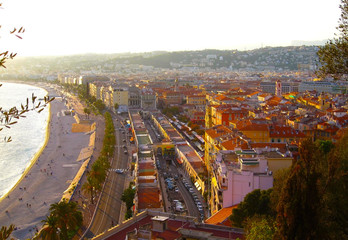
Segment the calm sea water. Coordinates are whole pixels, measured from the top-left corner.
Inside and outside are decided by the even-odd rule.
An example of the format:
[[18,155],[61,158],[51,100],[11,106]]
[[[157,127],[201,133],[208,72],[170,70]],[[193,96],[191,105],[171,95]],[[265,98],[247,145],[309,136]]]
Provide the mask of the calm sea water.
[[[33,111],[25,114],[26,118],[19,119],[17,124],[12,125],[10,129],[4,127],[2,131],[0,131],[0,197],[7,193],[16,183],[21,177],[26,168],[30,165],[31,160],[44,144],[46,133],[49,112],[47,107],[40,113]],[[14,106],[21,110],[21,103],[25,104],[28,97],[31,104],[31,99],[32,93],[39,98],[41,98],[47,94],[46,90],[36,87],[28,85],[3,82],[0,83],[4,84],[0,88],[0,106],[4,109],[8,109]],[[5,143],[3,138],[11,136],[13,142]]]

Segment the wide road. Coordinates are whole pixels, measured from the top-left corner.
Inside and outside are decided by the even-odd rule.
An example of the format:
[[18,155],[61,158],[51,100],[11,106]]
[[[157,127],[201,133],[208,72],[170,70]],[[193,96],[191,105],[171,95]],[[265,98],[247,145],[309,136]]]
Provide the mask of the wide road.
[[121,197],[124,190],[126,178],[128,174],[128,171],[123,174],[117,173],[114,169],[128,169],[128,154],[124,154],[125,148],[121,147],[127,144],[122,140],[126,138],[119,129],[121,126],[119,121],[114,121],[116,140],[115,152],[115,156],[111,163],[111,169],[107,177],[98,205],[95,216],[92,221],[88,230],[83,239],[89,239],[105,231],[111,227],[117,225],[119,221],[120,217],[120,213],[124,214],[124,211],[121,211],[122,205]]

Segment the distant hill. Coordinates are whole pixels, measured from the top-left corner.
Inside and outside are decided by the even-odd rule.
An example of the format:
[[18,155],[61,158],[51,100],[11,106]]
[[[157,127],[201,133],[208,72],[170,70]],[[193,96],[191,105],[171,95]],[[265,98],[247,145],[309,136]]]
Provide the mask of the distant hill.
[[296,70],[299,64],[303,65],[305,64],[314,65],[317,61],[317,54],[318,46],[292,46],[290,47],[269,47],[246,51],[230,50],[217,50],[211,49],[196,51],[163,52],[157,55],[149,56],[140,55],[127,58],[125,57],[121,59],[119,58],[110,59],[107,63],[139,64],[139,65],[152,66],[158,68],[209,68],[213,69],[226,68],[233,70],[240,69],[251,69],[260,70],[267,69],[271,70],[273,69]]
[[129,68],[137,69],[141,66],[150,66],[154,68],[183,69],[227,70],[232,71],[238,70],[255,71],[273,71],[296,70],[300,67],[307,66],[312,69],[318,61],[316,53],[319,47],[311,46],[268,47],[245,51],[233,50],[221,50],[209,49],[197,51],[185,51],[167,52],[163,51],[140,53],[102,54],[84,54],[67,56],[51,57],[20,57],[7,62],[7,69],[0,70],[1,74],[17,73],[25,71],[34,74],[41,74],[44,72],[69,72],[79,74],[90,72],[113,73]]

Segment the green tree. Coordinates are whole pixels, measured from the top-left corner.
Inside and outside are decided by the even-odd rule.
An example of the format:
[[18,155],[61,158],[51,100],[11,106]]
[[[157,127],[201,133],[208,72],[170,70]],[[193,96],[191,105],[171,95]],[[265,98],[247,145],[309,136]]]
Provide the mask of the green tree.
[[82,191],[86,192],[85,193],[90,195],[91,199],[91,204],[94,204],[94,197],[96,193],[96,191],[101,189],[101,184],[97,182],[98,181],[94,178],[90,176],[87,176],[87,180],[82,186]]
[[247,227],[245,228],[246,236],[246,240],[272,240],[275,232],[276,230],[275,222],[273,218],[266,218],[263,216],[254,216],[254,217],[248,220],[246,224]]
[[50,215],[45,217],[47,218],[41,221],[44,224],[41,230],[38,235],[37,239],[50,240],[57,240],[61,239],[59,237],[58,218],[55,216]]
[[119,107],[119,105],[120,104],[116,103],[114,105],[115,110],[117,111]]
[[315,143],[314,144],[310,138],[301,143],[299,150],[300,156],[300,160],[293,165],[285,186],[280,197],[277,209],[277,223],[279,226],[277,233],[277,238],[282,239],[319,239],[321,235],[320,225],[318,220],[320,207],[318,182],[320,181],[320,172],[319,167],[321,162],[323,161],[322,156]]
[[[89,171],[89,176],[93,178],[99,183],[103,183],[106,177],[106,169],[104,167],[103,163],[99,160],[100,161],[95,161],[92,165],[90,173]],[[100,159],[99,157],[98,159]]]
[[52,204],[51,203],[50,210],[50,215],[57,218],[57,224],[60,230],[60,238],[63,239],[71,239],[70,234],[75,232],[76,230],[82,226],[83,219],[82,214],[78,209],[78,206],[76,202],[69,202],[65,200],[62,201],[58,203]]
[[278,211],[276,210],[279,200],[280,197],[286,181],[288,177],[290,172],[290,168],[286,168],[284,169],[280,169],[273,174],[273,178],[274,178],[272,191],[270,196],[271,198],[271,207],[274,212]]
[[336,38],[328,41],[324,46],[320,47],[317,53],[321,66],[318,71],[317,74],[322,77],[329,75],[339,78],[345,76],[346,80],[348,79],[348,26],[348,0],[341,0],[340,8],[341,10],[341,15],[339,20],[339,24],[337,28],[340,33]]
[[132,216],[132,212],[131,209],[134,204],[133,201],[134,201],[135,193],[135,189],[132,188],[131,183],[130,186],[126,189],[124,191],[121,197],[121,200],[126,203],[126,207],[127,209],[126,216],[125,214],[126,219],[130,218]]
[[91,110],[88,108],[84,108],[84,112],[87,116],[88,119],[90,114],[91,114]]
[[328,163],[325,167],[326,171],[324,177],[322,189],[323,194],[320,198],[322,204],[320,217],[320,222],[324,229],[324,237],[327,239],[348,239],[348,167],[348,131],[339,141],[327,156]]
[[[9,239],[10,236],[13,231],[15,226],[12,223],[9,227],[6,226],[2,226],[0,230],[0,240],[4,240]],[[13,240],[13,238],[10,239]]]
[[102,100],[99,99],[95,101],[93,105],[101,112],[105,109],[106,106],[105,105]]
[[134,205],[133,202],[135,194],[135,189],[133,189],[130,187],[126,189],[125,189],[121,197],[121,200],[126,203],[127,209],[129,209]]
[[265,190],[256,189],[246,195],[243,201],[239,204],[237,208],[233,209],[232,215],[230,217],[233,226],[238,227],[243,227],[248,219],[256,215],[271,216],[276,216],[272,209],[270,205],[270,196],[273,189]]
[[313,142],[309,139],[302,142],[299,149],[300,159],[293,164],[279,200],[277,211],[277,230],[275,235],[275,239],[344,239],[348,238],[348,174],[348,134],[347,134],[335,145],[326,141],[319,141]]

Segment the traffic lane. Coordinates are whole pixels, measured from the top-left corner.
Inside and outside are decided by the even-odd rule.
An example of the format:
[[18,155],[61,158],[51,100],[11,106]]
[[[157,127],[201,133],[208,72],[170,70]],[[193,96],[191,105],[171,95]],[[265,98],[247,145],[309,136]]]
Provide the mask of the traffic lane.
[[[200,214],[194,201],[192,195],[184,185],[181,177],[178,177],[178,179],[176,181],[178,188],[185,202],[188,212],[190,216],[198,217],[199,220],[200,218]],[[170,165],[171,171],[175,173],[177,177],[181,175],[176,167],[172,165]]]
[[[99,205],[94,222],[90,230],[93,234],[95,236],[109,229],[112,225],[116,225],[118,222],[122,201],[120,201],[123,192],[123,188],[125,179],[124,177],[114,172],[110,172],[108,176],[108,181],[107,181],[99,203]],[[121,168],[122,161],[118,161],[111,167],[117,168]]]
[[[113,225],[115,225],[118,223],[119,215],[121,211],[121,207],[122,201],[120,201],[124,188],[125,177],[114,172],[110,172],[103,192],[100,200],[100,204],[97,210],[96,215],[90,230],[94,236],[108,229]],[[111,168],[123,168],[127,166],[128,156],[125,156],[121,150],[120,139],[121,139],[119,131],[116,131],[116,141],[117,143],[115,151],[115,158],[111,164]]]

